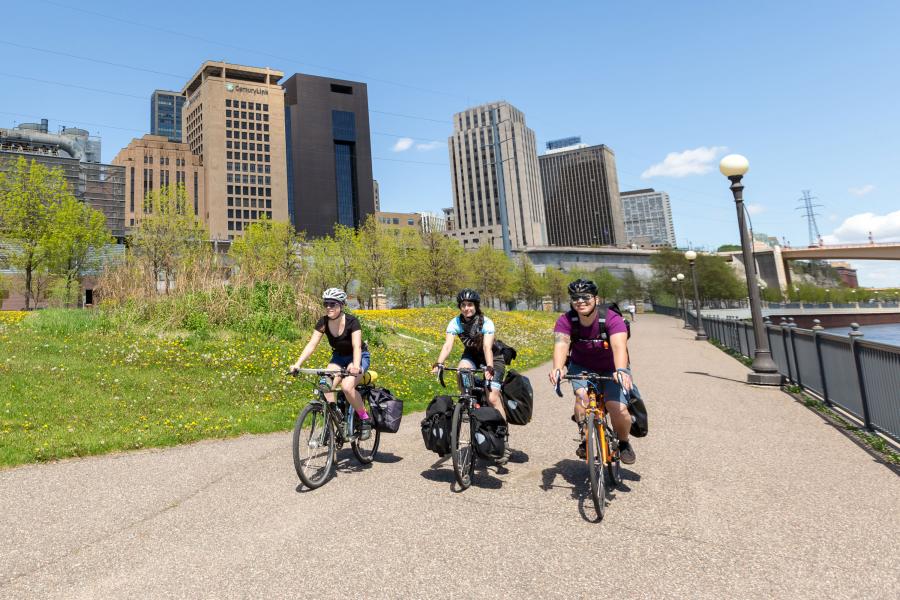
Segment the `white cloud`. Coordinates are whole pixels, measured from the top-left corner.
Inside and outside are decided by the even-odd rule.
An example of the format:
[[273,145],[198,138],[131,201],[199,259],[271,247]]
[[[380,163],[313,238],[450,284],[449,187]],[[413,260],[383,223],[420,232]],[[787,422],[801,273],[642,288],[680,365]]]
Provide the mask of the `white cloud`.
[[414,145],[414,140],[408,137],[404,137],[397,140],[393,147],[393,152],[402,152],[410,149]]
[[854,215],[846,219],[830,234],[822,237],[826,244],[864,242],[868,241],[869,232],[871,232],[875,242],[900,242],[900,210],[883,215],[879,215],[869,212]]
[[438,141],[430,141],[428,142],[416,144],[416,150],[421,151],[427,151],[435,149],[440,147],[444,145],[444,144]]
[[852,265],[857,269],[857,274],[860,285],[867,287],[892,288],[900,287],[900,264],[889,261],[853,261]]
[[875,186],[871,184],[867,184],[857,188],[852,188],[852,187],[848,189],[849,193],[855,196],[860,197],[864,196],[875,190]]
[[746,207],[749,214],[753,216],[760,214],[766,211],[767,209],[766,207],[760,204],[756,203],[747,203]]
[[663,176],[680,178],[692,175],[702,175],[712,170],[714,161],[728,149],[723,146],[714,146],[712,147],[701,147],[694,149],[669,153],[662,162],[652,165],[642,173],[641,178],[646,179]]

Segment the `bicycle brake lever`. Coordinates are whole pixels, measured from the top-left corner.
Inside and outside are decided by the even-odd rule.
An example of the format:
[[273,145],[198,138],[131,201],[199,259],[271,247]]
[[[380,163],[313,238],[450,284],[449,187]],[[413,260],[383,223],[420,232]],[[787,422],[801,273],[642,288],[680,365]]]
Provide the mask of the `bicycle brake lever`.
[[442,387],[447,388],[446,384],[444,380],[444,369],[441,365],[441,367],[439,367],[439,381]]
[[561,373],[558,369],[557,372],[557,380],[555,386],[555,391],[558,397],[563,397],[563,394],[561,390]]

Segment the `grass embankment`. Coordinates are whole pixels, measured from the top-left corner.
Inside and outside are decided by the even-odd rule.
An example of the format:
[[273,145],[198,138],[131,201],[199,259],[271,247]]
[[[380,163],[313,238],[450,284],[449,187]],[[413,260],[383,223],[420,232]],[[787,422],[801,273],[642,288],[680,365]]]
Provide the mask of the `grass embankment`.
[[[310,396],[310,385],[283,376],[309,337],[305,331],[299,340],[292,341],[223,330],[195,332],[164,332],[123,325],[99,312],[50,310],[29,314],[0,312],[0,467],[128,449],[174,445],[198,440],[289,429],[299,409]],[[456,313],[450,308],[360,312],[373,357],[372,368],[379,372],[379,383],[404,400],[406,412],[421,410],[440,387],[428,372],[443,340],[447,321]],[[552,346],[549,333],[556,314],[528,312],[491,313],[502,339],[519,349],[519,358],[513,366],[523,370],[549,359]],[[325,366],[329,353],[324,341],[306,366]],[[459,358],[459,344],[451,360]]]

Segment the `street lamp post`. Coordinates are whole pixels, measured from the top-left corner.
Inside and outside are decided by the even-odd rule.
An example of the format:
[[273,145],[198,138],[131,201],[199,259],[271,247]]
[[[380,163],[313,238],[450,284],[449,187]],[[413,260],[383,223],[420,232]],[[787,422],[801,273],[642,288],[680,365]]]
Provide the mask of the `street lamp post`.
[[741,155],[732,154],[724,157],[720,162],[720,172],[732,182],[730,188],[733,194],[737,212],[741,243],[746,275],[756,349],[754,359],[751,367],[753,371],[747,378],[748,383],[760,385],[781,385],[781,378],[777,366],[773,360],[761,313],[760,295],[752,246],[747,231],[743,201],[743,189],[742,178],[749,168],[749,161]]
[[683,328],[687,329],[691,328],[687,320],[686,304],[684,292],[684,287],[683,283],[685,278],[685,274],[679,273],[675,276],[679,286],[682,303],[683,316],[684,324]]
[[694,295],[694,304],[696,316],[696,331],[695,340],[706,341],[708,337],[704,329],[702,319],[699,295],[699,291],[695,265],[697,254],[695,251],[689,250],[684,255],[689,262],[691,270],[691,276],[693,281]]

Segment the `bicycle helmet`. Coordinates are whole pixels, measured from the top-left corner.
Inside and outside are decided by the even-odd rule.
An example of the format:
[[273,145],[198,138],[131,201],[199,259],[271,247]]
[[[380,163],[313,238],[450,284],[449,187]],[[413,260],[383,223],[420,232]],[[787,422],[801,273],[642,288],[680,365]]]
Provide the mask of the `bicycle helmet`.
[[589,294],[593,296],[597,296],[598,290],[596,285],[593,281],[582,279],[578,279],[568,284],[568,291],[570,296],[573,296],[585,294]]
[[323,301],[329,300],[338,302],[342,305],[346,304],[347,295],[342,289],[338,288],[329,288],[324,291],[322,297]]
[[465,301],[470,301],[475,304],[476,310],[480,310],[480,296],[478,292],[474,290],[469,288],[465,288],[458,293],[456,298],[458,308]]

